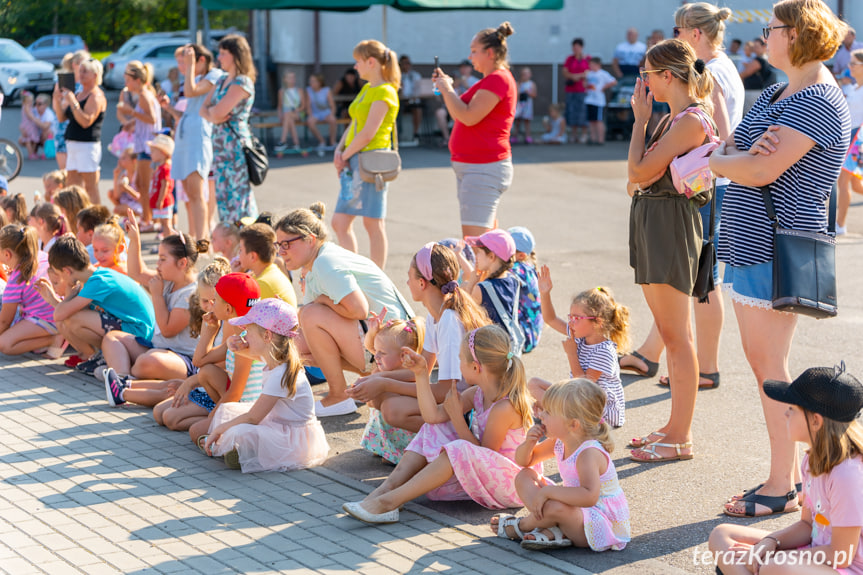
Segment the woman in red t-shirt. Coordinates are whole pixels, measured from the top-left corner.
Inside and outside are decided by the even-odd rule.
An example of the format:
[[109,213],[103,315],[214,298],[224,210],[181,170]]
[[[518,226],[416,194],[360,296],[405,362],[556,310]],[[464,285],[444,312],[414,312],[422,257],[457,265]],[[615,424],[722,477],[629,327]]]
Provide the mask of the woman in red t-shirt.
[[506,38],[515,32],[508,21],[498,27],[482,30],[472,40],[470,46],[470,59],[474,68],[484,77],[461,96],[457,95],[453,87],[453,80],[438,68],[434,71],[433,79],[454,122],[449,144],[453,168],[456,174],[463,236],[478,236],[497,227],[496,212],[501,194],[508,189],[512,181],[513,170],[510,137],[517,101],[517,85],[508,67]]

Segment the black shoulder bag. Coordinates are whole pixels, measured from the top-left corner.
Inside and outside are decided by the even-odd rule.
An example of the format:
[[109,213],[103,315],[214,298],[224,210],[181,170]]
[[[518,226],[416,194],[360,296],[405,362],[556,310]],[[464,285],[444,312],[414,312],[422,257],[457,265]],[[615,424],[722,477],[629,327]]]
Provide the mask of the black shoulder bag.
[[[229,129],[240,142],[243,150],[247,166],[248,173],[251,184],[258,186],[264,182],[268,171],[269,165],[268,157],[266,148],[262,142],[250,131],[250,138],[248,142],[242,138],[234,129],[229,118],[226,122]],[[223,83],[224,79],[220,82]]]
[[709,295],[715,288],[714,269],[716,262],[716,254],[714,242],[715,220],[715,204],[716,200],[715,179],[714,184],[713,193],[711,194],[710,207],[709,235],[706,243],[703,244],[699,259],[697,273],[692,292],[692,297],[697,297],[699,303],[707,303]]
[[[818,319],[836,316],[838,312],[835,264],[835,228],[837,188],[835,182],[829,199],[828,216],[828,234],[780,228],[768,185],[760,188],[768,217],[771,221],[774,232],[773,282],[773,309],[810,316]],[[775,102],[788,85],[778,88],[771,98],[770,105]]]

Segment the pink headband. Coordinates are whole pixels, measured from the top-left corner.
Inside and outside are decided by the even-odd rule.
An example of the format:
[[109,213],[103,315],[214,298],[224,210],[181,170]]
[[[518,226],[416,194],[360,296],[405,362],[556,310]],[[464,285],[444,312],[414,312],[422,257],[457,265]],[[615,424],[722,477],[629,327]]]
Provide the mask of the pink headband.
[[471,331],[469,335],[469,340],[468,340],[470,352],[473,359],[476,363],[480,363],[477,358],[475,351],[475,345],[474,341],[475,339],[475,335],[479,328],[478,328]]
[[435,242],[429,242],[422,247],[416,254],[416,261],[418,270],[424,279],[431,282],[433,281],[433,275],[431,263],[431,256],[433,248],[436,244]]

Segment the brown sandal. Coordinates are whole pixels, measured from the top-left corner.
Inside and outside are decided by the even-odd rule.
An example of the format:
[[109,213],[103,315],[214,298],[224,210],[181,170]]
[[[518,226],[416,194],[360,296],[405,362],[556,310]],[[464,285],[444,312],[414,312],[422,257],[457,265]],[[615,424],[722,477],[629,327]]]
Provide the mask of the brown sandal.
[[209,436],[208,434],[204,434],[202,435],[201,435],[197,438],[196,443],[197,447],[203,452],[208,455],[210,455],[206,453],[205,445],[207,440]]

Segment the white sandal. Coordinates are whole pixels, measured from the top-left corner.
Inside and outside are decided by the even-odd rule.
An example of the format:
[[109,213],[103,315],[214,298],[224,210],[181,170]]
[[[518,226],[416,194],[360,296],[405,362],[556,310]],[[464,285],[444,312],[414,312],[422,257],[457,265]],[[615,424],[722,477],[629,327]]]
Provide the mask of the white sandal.
[[536,539],[523,539],[521,543],[521,548],[532,550],[541,550],[557,548],[562,548],[572,546],[572,541],[564,537],[561,529],[557,526],[547,528],[543,528],[551,532],[555,539],[551,539],[539,528],[535,529],[524,535],[533,535]]
[[[503,538],[515,541],[524,539],[524,534],[519,527],[519,523],[521,518],[514,515],[506,514],[500,514],[495,516],[498,518],[497,531],[497,536]],[[518,539],[509,536],[506,530],[507,527],[512,527]]]

